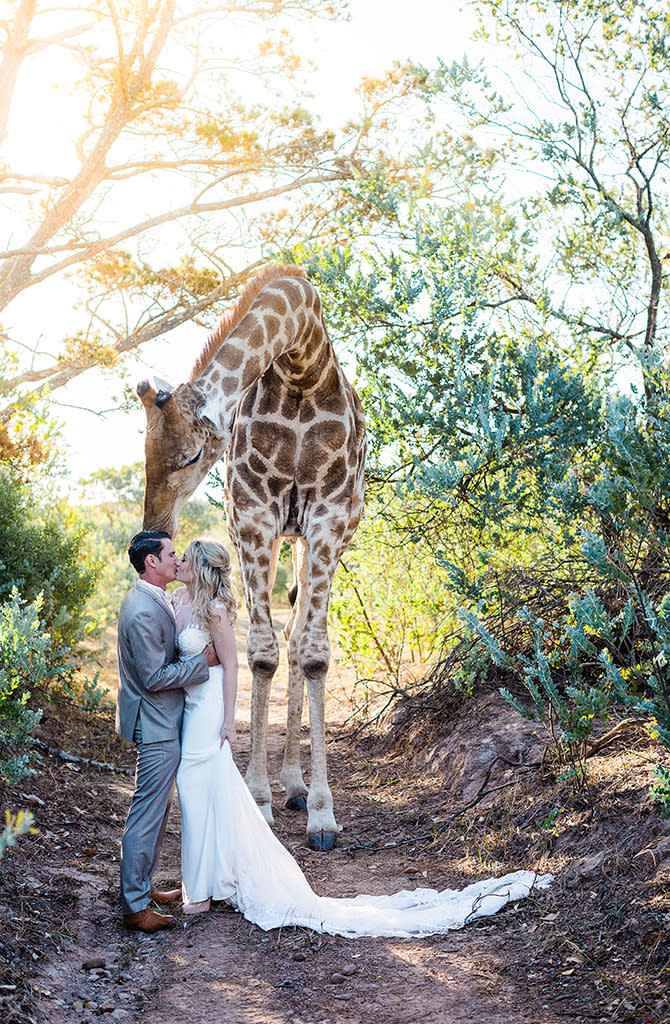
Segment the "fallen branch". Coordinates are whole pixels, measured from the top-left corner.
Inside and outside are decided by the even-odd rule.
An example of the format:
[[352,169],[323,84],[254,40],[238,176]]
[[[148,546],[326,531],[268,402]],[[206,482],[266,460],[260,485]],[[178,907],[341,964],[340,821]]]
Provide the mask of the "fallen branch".
[[52,756],[56,757],[65,762],[85,765],[87,767],[109,771],[130,776],[134,776],[134,771],[130,769],[84,757],[60,749],[35,738],[33,741],[35,745]]
[[636,727],[644,724],[644,719],[630,718],[621,721],[615,726],[588,747],[586,754],[586,758],[593,756],[607,745],[624,733],[629,731]]

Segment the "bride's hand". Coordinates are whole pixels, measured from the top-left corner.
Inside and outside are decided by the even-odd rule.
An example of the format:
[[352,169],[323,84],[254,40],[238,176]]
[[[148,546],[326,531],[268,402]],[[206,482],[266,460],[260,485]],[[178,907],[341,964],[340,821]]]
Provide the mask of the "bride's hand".
[[227,739],[231,746],[236,742],[236,731],[234,726],[227,726],[224,724],[221,731],[221,742],[220,744],[222,748]]

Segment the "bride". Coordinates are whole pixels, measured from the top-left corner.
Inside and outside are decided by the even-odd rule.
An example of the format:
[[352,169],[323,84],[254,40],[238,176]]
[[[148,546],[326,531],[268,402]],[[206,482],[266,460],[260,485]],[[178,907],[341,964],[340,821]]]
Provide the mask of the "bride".
[[524,870],[474,883],[459,891],[419,889],[379,897],[332,898],[315,895],[297,864],[267,824],[234,763],[231,746],[235,741],[234,713],[237,684],[237,657],[233,627],[236,616],[229,555],[220,543],[197,539],[186,549],[177,576],[186,585],[173,593],[180,656],[186,658],[202,651],[211,637],[221,664],[210,669],[209,681],[186,690],[181,759],[177,780],[182,816],[182,881],[184,914],[206,912],[212,900],[227,900],[249,920],[264,929],[293,925],[345,936],[420,936],[462,927],[467,922],[496,912],[509,901],[526,897],[533,887],[549,886],[552,877]]

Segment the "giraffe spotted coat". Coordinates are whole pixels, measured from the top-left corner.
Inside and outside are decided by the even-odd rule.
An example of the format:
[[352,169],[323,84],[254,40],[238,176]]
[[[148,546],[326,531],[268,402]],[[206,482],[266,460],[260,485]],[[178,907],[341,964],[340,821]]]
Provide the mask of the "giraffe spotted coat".
[[[281,775],[289,807],[307,806],[309,842],[315,848],[332,848],[338,829],[327,779],[324,708],[325,682],[330,656],[327,626],[328,599],[335,568],[362,514],[366,441],[362,406],[337,360],[323,320],[320,295],[299,266],[267,267],[252,280],[235,307],[224,314],[194,366],[190,381],[172,391],[156,391],[146,382],[137,387],[147,412],[145,526],[175,532],[181,507],[216,462],[225,455],[226,504],[229,532],[237,550],[250,625],[247,652],[252,675],[251,756],[246,780],[267,819],[272,822],[271,795],[266,766],[267,725],[270,684],[278,664],[279,652],[270,612],[270,595],[282,537],[292,541],[298,593],[286,630],[289,656],[288,720],[284,763]],[[309,701],[311,740],[311,783],[308,791],[302,776],[299,753],[299,735],[305,686]]]

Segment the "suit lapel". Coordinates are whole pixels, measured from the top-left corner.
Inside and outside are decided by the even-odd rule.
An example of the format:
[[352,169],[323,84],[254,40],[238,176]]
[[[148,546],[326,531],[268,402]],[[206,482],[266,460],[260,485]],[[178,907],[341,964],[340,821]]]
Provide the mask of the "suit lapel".
[[136,589],[142,594],[150,598],[161,610],[168,618],[173,626],[175,625],[175,620],[173,615],[167,607],[164,601],[156,594],[155,594],[147,588],[136,584]]

